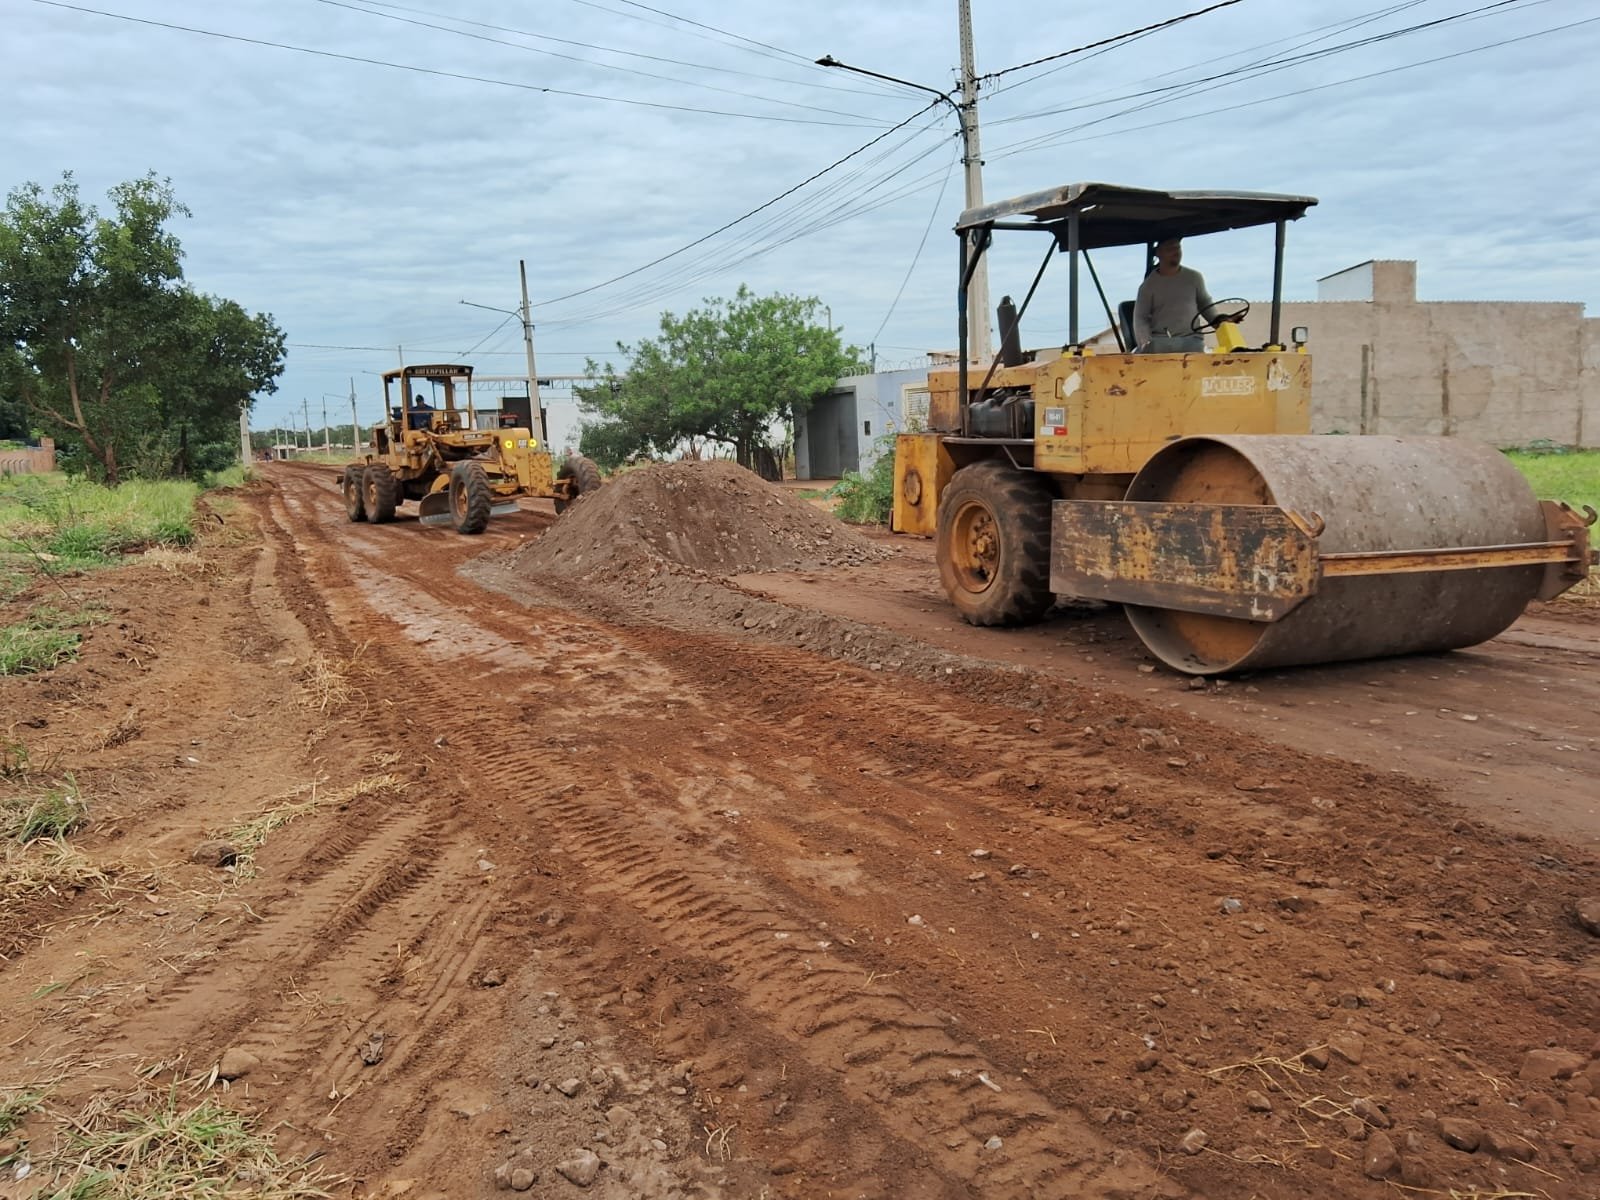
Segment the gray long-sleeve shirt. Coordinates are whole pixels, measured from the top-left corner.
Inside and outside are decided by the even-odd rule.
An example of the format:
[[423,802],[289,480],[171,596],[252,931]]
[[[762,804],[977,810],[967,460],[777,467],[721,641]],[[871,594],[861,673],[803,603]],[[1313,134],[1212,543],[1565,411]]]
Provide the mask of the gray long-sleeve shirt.
[[1200,271],[1181,266],[1170,277],[1153,270],[1142,282],[1137,293],[1134,314],[1135,335],[1139,345],[1146,344],[1153,333],[1169,333],[1173,335],[1187,335],[1193,332],[1192,323],[1197,313],[1204,312],[1209,316],[1213,304]]

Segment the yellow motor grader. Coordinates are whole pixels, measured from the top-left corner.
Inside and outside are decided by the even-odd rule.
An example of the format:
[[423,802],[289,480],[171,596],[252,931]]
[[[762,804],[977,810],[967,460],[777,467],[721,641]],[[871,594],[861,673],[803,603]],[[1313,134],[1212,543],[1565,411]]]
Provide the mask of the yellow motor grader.
[[[552,497],[558,513],[602,484],[598,467],[586,457],[570,454],[556,472],[551,455],[532,430],[522,425],[480,429],[472,397],[472,367],[458,364],[420,364],[383,373],[386,421],[373,429],[372,446],[362,460],[342,468],[341,487],[349,521],[392,522],[399,504],[416,500],[421,522],[451,524],[464,535],[482,533],[491,515],[515,512],[518,497]],[[416,388],[425,381],[443,403],[434,405]]]
[[[1150,652],[1178,671],[1197,674],[1461,648],[1497,636],[1535,599],[1553,597],[1586,577],[1595,559],[1587,533],[1597,514],[1539,499],[1500,451],[1457,438],[1310,435],[1311,365],[1303,329],[1285,341],[1280,327],[1286,226],[1317,202],[1305,196],[1145,189],[1083,182],[972,209],[961,216],[958,364],[929,374],[929,428],[897,437],[893,529],[934,537],[942,585],[964,620],[977,625],[1012,625],[1040,619],[1059,595],[1119,602]],[[1104,247],[1143,246],[1148,270],[1159,241],[1259,226],[1274,230],[1274,279],[1268,340],[1246,347],[1235,323],[1249,305],[1223,300],[1198,317],[1192,331],[1216,333],[1216,349],[1186,353],[1135,353],[1131,301],[1111,312],[1090,255]],[[969,363],[966,318],[968,284],[997,231],[1023,231],[1045,241],[1044,259],[1019,311],[1001,307],[1001,350],[992,363]],[[1065,254],[1069,273],[1068,340],[1060,350],[1023,352],[1016,330],[1052,258]],[[1094,281],[1116,349],[1097,354],[1079,338],[1080,270]]]

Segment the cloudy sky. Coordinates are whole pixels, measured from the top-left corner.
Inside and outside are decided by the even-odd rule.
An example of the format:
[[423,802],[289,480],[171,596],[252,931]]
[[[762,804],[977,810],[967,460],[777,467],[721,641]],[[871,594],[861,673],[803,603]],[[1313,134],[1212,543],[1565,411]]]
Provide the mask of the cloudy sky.
[[[957,0],[749,0],[404,0],[82,0],[0,0],[6,69],[0,77],[0,187],[75,175],[87,200],[150,170],[170,179],[193,217],[178,223],[191,283],[277,317],[292,347],[278,393],[259,399],[255,425],[285,424],[307,404],[313,425],[349,419],[352,379],[364,422],[379,416],[378,373],[400,361],[469,360],[485,375],[524,371],[520,321],[460,301],[511,310],[519,303],[518,259],[527,260],[540,375],[569,374],[656,329],[659,314],[749,287],[819,297],[846,338],[894,367],[954,342],[955,219],[964,203],[955,118],[932,94],[814,65],[823,54],[942,92],[955,84],[959,54]],[[1290,231],[1287,294],[1312,299],[1318,277],[1370,258],[1417,258],[1424,299],[1579,300],[1600,314],[1600,158],[1594,151],[1600,11],[1594,0],[1240,0],[1170,28],[1085,53],[1064,52],[1204,7],[1215,0],[1158,0],[1120,5],[972,0],[987,199],[1088,179],[1158,187],[1250,189],[1316,195],[1321,203]],[[1187,253],[1218,295],[1269,293],[1271,232],[1253,230],[1192,243]],[[1061,343],[1066,271],[1054,271],[1022,327],[1027,344]],[[1024,293],[1041,249],[1029,238],[993,262],[992,293]],[[1098,265],[1115,299],[1135,288],[1138,255],[1106,253]],[[557,445],[574,436],[568,392],[546,392]]]

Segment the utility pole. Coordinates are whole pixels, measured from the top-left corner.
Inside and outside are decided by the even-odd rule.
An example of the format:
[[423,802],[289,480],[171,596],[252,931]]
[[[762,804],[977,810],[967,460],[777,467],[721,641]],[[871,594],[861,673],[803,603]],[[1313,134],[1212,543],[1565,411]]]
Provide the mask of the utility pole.
[[248,467],[253,459],[250,437],[249,414],[248,404],[241,404],[240,421],[240,439],[241,463]]
[[327,412],[327,408],[326,395],[322,399],[322,408],[324,439],[323,451],[327,455],[331,450]]
[[308,403],[307,399],[303,397],[302,404],[302,412],[306,443],[305,442],[306,453],[310,453],[312,446],[310,433]]
[[356,454],[360,454],[361,446],[361,441],[359,433],[359,422],[357,408],[357,397],[352,376],[350,382],[350,400],[352,408],[352,447]]
[[[963,160],[965,171],[965,203],[968,210],[983,205],[982,169],[977,110],[977,92],[969,0],[958,0],[958,10],[961,62],[961,88],[962,102],[958,109],[963,139]],[[992,355],[987,259],[985,254],[972,278],[968,292],[969,355],[979,361],[986,362]]]
[[548,451],[548,433],[545,427],[544,414],[538,386],[533,339],[533,328],[527,284],[525,260],[519,260],[522,299],[521,310],[528,374],[528,391],[531,408],[531,420],[537,424],[541,441]]

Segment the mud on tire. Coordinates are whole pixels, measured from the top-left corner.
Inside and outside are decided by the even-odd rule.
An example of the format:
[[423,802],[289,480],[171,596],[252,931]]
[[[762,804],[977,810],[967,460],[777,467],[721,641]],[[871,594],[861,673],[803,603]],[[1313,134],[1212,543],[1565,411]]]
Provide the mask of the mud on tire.
[[383,463],[372,463],[365,468],[362,478],[362,495],[367,520],[373,523],[385,523],[393,520],[398,499],[398,485],[389,467]]
[[572,480],[572,497],[569,501],[557,496],[553,502],[558,515],[585,496],[597,490],[603,484],[599,468],[592,460],[582,455],[569,454],[556,474],[558,479]]
[[489,521],[493,498],[486,473],[481,464],[474,462],[459,462],[452,468],[449,486],[449,501],[452,521],[457,531],[463,534],[477,534],[483,532]]
[[1049,580],[1051,503],[1056,495],[1046,480],[1002,460],[992,459],[965,466],[955,473],[940,498],[936,540],[936,556],[942,585],[965,621],[978,626],[1010,626],[1037,621],[1054,603]]
[[341,479],[341,488],[348,520],[353,523],[367,521],[364,503],[362,473],[361,468],[352,465],[344,468]]

